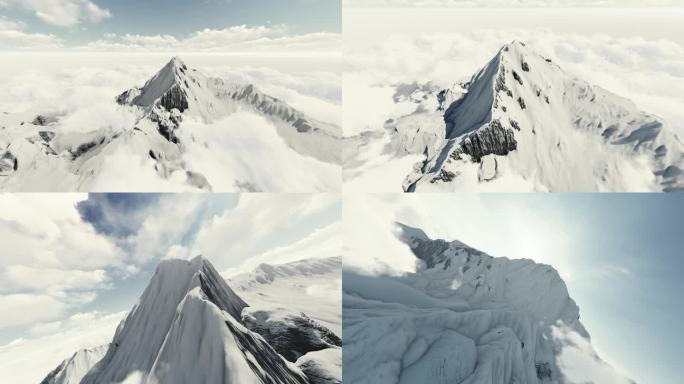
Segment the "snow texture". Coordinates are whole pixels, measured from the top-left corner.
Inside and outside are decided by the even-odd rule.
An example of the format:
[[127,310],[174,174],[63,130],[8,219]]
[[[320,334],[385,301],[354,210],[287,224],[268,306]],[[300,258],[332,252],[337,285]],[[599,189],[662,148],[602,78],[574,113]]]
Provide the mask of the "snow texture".
[[166,260],[161,263],[147,288],[136,305],[121,323],[104,357],[86,374],[81,383],[115,383],[135,378],[138,382],[151,383],[186,383],[190,382],[221,383],[308,383],[307,378],[298,368],[284,360],[260,335],[251,332],[241,324],[240,315],[247,304],[232,291],[207,260],[199,256],[189,261],[181,260]]
[[399,224],[401,240],[410,246],[420,265],[417,272],[398,276],[362,276],[360,272],[345,271],[343,287],[344,354],[343,359],[344,380],[348,383],[571,383],[599,382],[626,383],[630,382],[598,357],[591,346],[589,334],[579,321],[579,309],[568,293],[565,283],[552,267],[523,259],[495,258],[457,241],[431,240],[420,230]]
[[402,188],[409,192],[473,190],[580,191],[677,191],[683,188],[684,146],[669,124],[656,116],[640,111],[632,102],[570,75],[550,60],[534,52],[522,42],[515,41],[502,47],[493,59],[467,81],[457,83],[447,88],[441,88],[431,83],[396,84],[394,103],[415,105],[413,112],[393,116],[385,122],[385,130],[390,139],[387,145],[385,134],[372,139],[369,134],[348,138],[346,142],[345,168],[358,168],[369,161],[363,152],[374,152],[372,142],[378,142],[383,154],[404,158],[422,155],[423,161],[416,163],[404,181]]

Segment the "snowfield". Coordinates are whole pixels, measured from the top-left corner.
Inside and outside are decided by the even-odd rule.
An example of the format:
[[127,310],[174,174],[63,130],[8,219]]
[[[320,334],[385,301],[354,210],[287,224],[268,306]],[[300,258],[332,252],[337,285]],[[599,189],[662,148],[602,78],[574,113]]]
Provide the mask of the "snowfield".
[[568,293],[565,283],[552,267],[523,259],[495,258],[457,241],[431,240],[419,229],[398,224],[401,241],[408,245],[415,256],[418,267],[416,272],[398,276],[380,275],[370,276],[359,270],[346,270],[343,281],[344,373],[346,383],[586,383],[632,383],[601,360],[591,346],[590,336],[579,321],[579,309]]
[[[42,72],[12,70],[4,82],[9,92],[0,99],[0,191],[230,191],[307,192],[340,190],[341,182],[341,130],[339,126],[339,85],[329,73],[315,73],[308,79],[297,81],[299,74],[284,74],[272,69],[244,70],[209,67],[210,76],[188,66],[179,58],[174,58],[155,74],[137,66],[115,70],[84,68],[69,70],[48,69]],[[149,79],[139,88],[125,89],[141,81],[143,75]],[[261,86],[278,97],[274,97],[261,90]]]

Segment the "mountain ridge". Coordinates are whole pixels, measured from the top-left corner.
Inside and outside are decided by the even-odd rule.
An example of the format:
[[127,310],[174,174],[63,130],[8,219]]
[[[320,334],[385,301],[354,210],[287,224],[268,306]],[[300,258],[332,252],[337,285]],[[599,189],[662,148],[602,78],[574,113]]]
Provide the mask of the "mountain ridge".
[[[384,127],[391,133],[393,150],[399,153],[426,154],[426,160],[416,166],[402,184],[406,192],[456,189],[459,184],[486,184],[507,175],[513,175],[543,190],[558,191],[601,190],[651,190],[676,191],[684,187],[684,146],[676,133],[659,117],[641,111],[630,101],[572,76],[551,60],[537,53],[523,42],[515,41],[503,46],[494,57],[464,84],[432,91],[419,104],[414,113],[389,120]],[[478,167],[475,183],[470,180],[469,163]]]

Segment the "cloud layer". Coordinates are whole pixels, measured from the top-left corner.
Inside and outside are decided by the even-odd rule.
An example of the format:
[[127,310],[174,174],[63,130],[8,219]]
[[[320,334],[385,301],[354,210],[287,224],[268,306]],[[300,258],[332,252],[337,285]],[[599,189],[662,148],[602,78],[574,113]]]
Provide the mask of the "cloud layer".
[[90,0],[0,0],[0,9],[5,8],[19,8],[32,13],[39,19],[48,24],[61,27],[70,27],[87,22],[92,23],[97,23],[111,17],[111,13],[108,9],[102,8]]

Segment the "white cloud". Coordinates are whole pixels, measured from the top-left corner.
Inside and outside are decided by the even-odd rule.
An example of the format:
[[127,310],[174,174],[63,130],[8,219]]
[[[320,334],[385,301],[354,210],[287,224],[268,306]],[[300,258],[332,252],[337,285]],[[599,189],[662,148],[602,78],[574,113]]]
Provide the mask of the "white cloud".
[[[93,312],[79,313],[61,321],[36,324],[25,338],[15,340],[5,345],[0,345],[0,371],[2,375],[3,382],[12,383],[38,383],[63,360],[72,356],[77,350],[96,347],[110,342],[117,326],[124,316],[124,312],[108,314]],[[34,304],[37,308],[39,303]]]
[[321,53],[325,54],[339,53],[341,44],[341,35],[337,33],[319,32],[300,34],[293,33],[289,27],[283,25],[269,26],[255,26],[239,25],[221,29],[206,29],[195,32],[184,38],[178,38],[171,35],[150,35],[128,34],[119,36],[107,35],[104,39],[95,41],[75,49],[90,51],[119,51],[123,50],[146,51],[189,51],[193,52],[202,51],[233,52],[252,52],[271,53],[294,52]]
[[0,198],[0,209],[3,213],[0,224],[3,241],[0,263],[0,306],[9,312],[0,321],[0,328],[30,323],[35,321],[55,318],[70,308],[94,300],[94,290],[106,288],[109,278],[105,268],[124,269],[123,252],[110,240],[96,233],[91,225],[82,221],[76,209],[76,203],[84,199],[85,195],[69,194],[45,195],[41,194],[2,194]]
[[50,34],[34,33],[23,32],[24,25],[18,22],[12,21],[0,16],[0,49],[48,49],[57,48],[61,46],[63,42],[60,38]]
[[111,12],[107,9],[101,8],[90,0],[0,0],[0,7],[10,8],[14,7],[18,7],[31,12],[42,21],[49,24],[62,27],[68,27],[87,22],[97,23],[111,17]]
[[326,213],[329,217],[328,224],[341,219],[341,212],[335,212],[340,202],[340,196],[335,194],[279,194],[275,195],[243,194],[235,208],[216,217],[199,231],[194,248],[210,259],[220,271],[238,267],[241,263],[270,251],[279,254],[274,249],[287,246],[297,247],[301,255],[312,255],[294,244],[313,233],[319,227],[313,226],[311,222],[315,216]]

